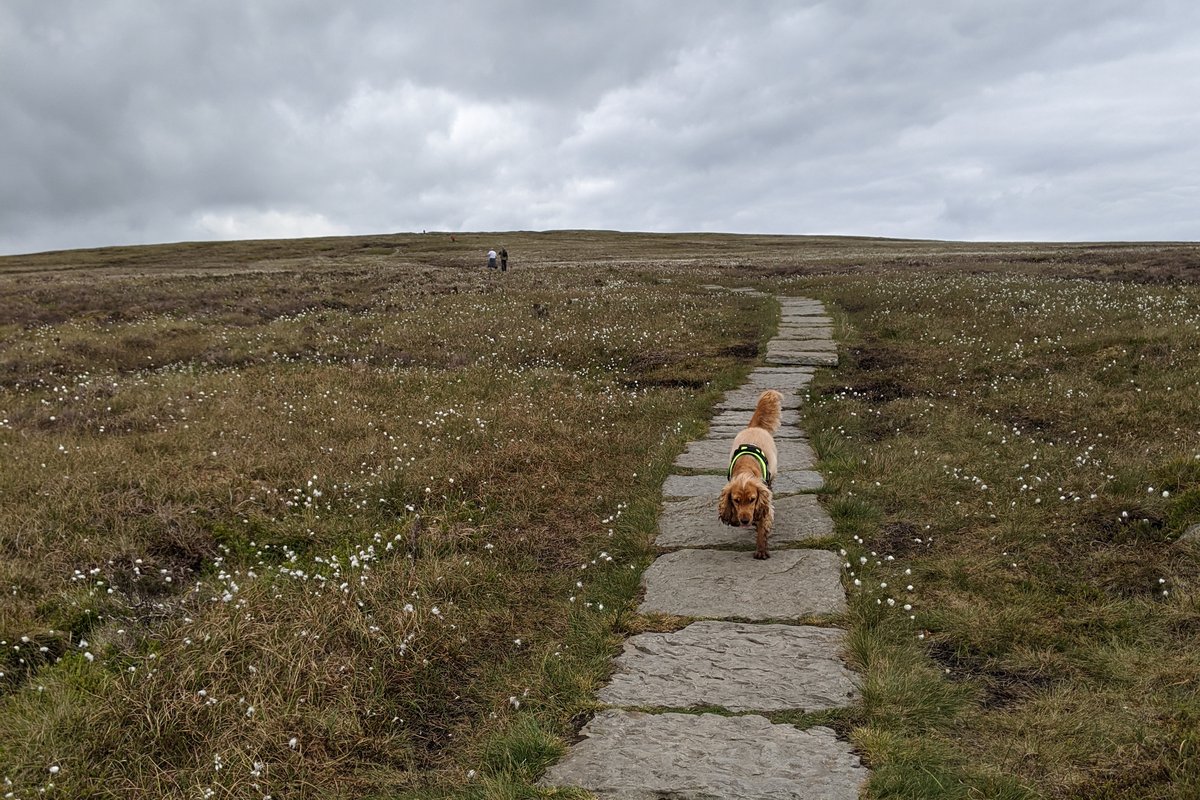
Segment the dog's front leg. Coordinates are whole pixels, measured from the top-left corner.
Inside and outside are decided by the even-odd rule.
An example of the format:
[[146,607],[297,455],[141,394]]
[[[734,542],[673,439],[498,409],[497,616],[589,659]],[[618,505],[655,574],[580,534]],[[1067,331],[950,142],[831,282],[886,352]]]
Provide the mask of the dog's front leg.
[[768,539],[772,529],[773,521],[773,499],[771,491],[764,487],[761,491],[755,509],[754,521],[756,530],[756,550],[754,557],[761,560],[769,558],[768,545]]
[[753,558],[761,560],[770,558],[768,547],[768,538],[770,534],[771,524],[771,515],[762,515],[756,522],[756,550]]

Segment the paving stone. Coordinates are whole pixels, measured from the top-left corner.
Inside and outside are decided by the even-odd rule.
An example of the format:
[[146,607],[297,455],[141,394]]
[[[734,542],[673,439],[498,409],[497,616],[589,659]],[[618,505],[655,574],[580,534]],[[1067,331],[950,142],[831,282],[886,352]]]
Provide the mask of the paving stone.
[[815,313],[807,315],[798,315],[784,313],[780,318],[780,325],[783,326],[793,325],[802,326],[823,325],[831,327],[833,323],[830,317],[822,313]]
[[577,786],[587,789],[603,800],[728,800],[856,800],[869,773],[847,743],[838,740],[834,731],[822,725],[804,730],[755,715],[728,717],[712,714],[650,714],[609,709],[596,715],[581,731],[583,738],[540,782],[545,786]]
[[827,325],[797,325],[785,324],[780,327],[776,334],[770,341],[774,341],[781,338],[803,337],[828,339],[832,338],[831,327]]
[[[726,474],[730,455],[732,451],[733,435],[727,437],[690,442],[684,451],[676,458],[674,465],[679,468]],[[815,462],[815,455],[808,441],[802,438],[776,438],[776,446],[780,472],[808,469],[812,469]]]
[[818,317],[809,317],[807,318],[785,318],[780,321],[776,335],[789,335],[799,332],[807,333],[811,335],[824,335],[822,331],[832,332],[833,326],[832,322],[826,318]]
[[834,341],[832,331],[827,328],[821,328],[803,329],[791,328],[793,329],[780,330],[774,338],[768,344],[778,341],[783,341],[797,339],[808,339],[828,341]]
[[838,362],[837,353],[803,352],[797,352],[782,355],[768,354],[765,359],[769,363],[784,365],[836,366]]
[[781,316],[779,323],[780,327],[787,327],[791,326],[802,327],[824,326],[828,327],[832,327],[833,323],[829,317],[824,315],[808,315],[802,316],[785,314]]
[[798,325],[783,325],[777,330],[776,335],[772,340],[779,337],[803,337],[829,339],[833,339],[833,331],[831,326],[825,325],[797,326]]
[[778,334],[769,341],[766,349],[768,352],[786,345],[793,345],[799,342],[813,341],[827,344],[835,341],[831,335],[816,329],[792,329]]
[[823,335],[812,332],[820,330],[833,330],[832,322],[827,319],[814,317],[799,319],[785,319],[780,322],[776,335],[789,334],[796,332],[807,333],[811,335]]
[[826,327],[833,328],[833,320],[826,316],[793,316],[783,315],[779,321],[780,328],[794,327],[799,328]]
[[798,329],[776,335],[768,343],[767,349],[777,348],[783,345],[806,341],[829,343],[835,341],[832,336],[823,334],[817,331]]
[[[711,497],[715,501],[727,481],[725,474],[703,474],[701,475],[669,475],[663,484],[663,496],[667,498],[681,498],[702,496]],[[797,470],[795,471],[783,471],[774,476],[771,489],[775,496],[819,491],[824,485],[823,477],[818,473],[810,470]]]
[[[724,411],[738,409],[751,412],[755,409],[757,402],[762,390],[751,387],[744,387],[726,392],[721,402],[714,407],[719,411]],[[801,398],[795,390],[780,391],[782,395],[781,408],[786,409],[796,409],[801,405]]]
[[756,376],[765,375],[770,375],[774,377],[793,375],[797,377],[802,377],[806,375],[810,377],[815,373],[816,367],[799,365],[789,367],[774,365],[764,365],[756,368],[749,374],[747,380],[751,381],[755,380]]
[[831,344],[836,344],[836,340],[829,336],[822,335],[816,332],[796,332],[796,333],[784,336],[779,336],[771,340],[764,353],[783,348],[795,348],[802,343],[813,343],[817,346],[827,348]]
[[[705,495],[664,503],[659,519],[655,546],[665,549],[677,548],[736,547],[751,550],[755,547],[755,533],[753,529],[745,529],[723,524],[717,516],[717,497]],[[775,515],[772,532],[768,543],[771,548],[833,534],[833,522],[813,494],[796,494],[773,498]]]
[[639,612],[722,619],[767,620],[788,620],[811,614],[839,613],[847,609],[844,592],[840,582],[841,561],[835,553],[822,550],[774,550],[768,560],[756,560],[750,552],[685,549],[664,554],[654,561],[642,575],[645,597],[639,608]]
[[[711,426],[705,438],[710,440],[717,439],[733,438],[744,428],[744,424],[736,425],[719,425]],[[777,441],[785,439],[798,439],[807,438],[805,431],[797,426],[784,426],[772,434],[773,438]]]
[[[802,374],[783,374],[777,377],[761,376],[754,377],[745,387],[758,394],[765,389],[775,389],[785,395],[792,393],[798,394],[803,403],[808,389],[812,382],[814,376],[810,373],[806,375]],[[771,365],[765,368],[770,369]]]
[[811,384],[814,373],[811,369],[807,370],[798,370],[793,367],[777,366],[765,366],[755,370],[748,376],[747,385],[754,390],[760,391],[767,388],[773,388],[782,392],[804,388]]
[[[710,421],[710,426],[722,427],[739,426],[744,428],[749,422],[754,411],[740,410],[729,410],[717,414]],[[799,412],[795,409],[782,409],[781,414],[781,425],[787,427],[796,427],[800,421]]]
[[766,352],[770,354],[796,351],[803,352],[828,352],[837,350],[837,343],[830,339],[797,338],[793,339],[777,338],[770,343]]
[[852,674],[838,656],[845,638],[842,630],[805,626],[700,621],[676,632],[639,634],[626,640],[611,682],[598,693],[599,701],[608,705],[684,708],[705,705],[736,711],[821,710],[849,706],[856,694]]

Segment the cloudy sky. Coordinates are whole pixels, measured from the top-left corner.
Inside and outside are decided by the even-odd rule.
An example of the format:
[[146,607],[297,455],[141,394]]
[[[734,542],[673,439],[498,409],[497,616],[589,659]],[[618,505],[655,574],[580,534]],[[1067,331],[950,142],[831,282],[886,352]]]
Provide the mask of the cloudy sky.
[[1200,6],[1193,0],[997,0],[987,3],[922,0],[747,1],[709,0],[472,0],[437,2],[289,0],[5,0],[0,7],[0,254],[127,243],[440,230],[603,228],[627,230],[828,233],[978,240],[1198,240],[1200,235]]

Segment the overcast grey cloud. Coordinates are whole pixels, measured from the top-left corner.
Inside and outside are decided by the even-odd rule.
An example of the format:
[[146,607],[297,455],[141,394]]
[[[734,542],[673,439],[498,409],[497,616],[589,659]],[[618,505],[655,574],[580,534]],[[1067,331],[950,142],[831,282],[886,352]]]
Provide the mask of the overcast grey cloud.
[[328,3],[311,0],[77,0],[8,0],[0,15],[0,253],[128,243],[432,230],[591,228],[850,234],[985,240],[1200,240],[1200,4],[1183,0],[1141,2],[1000,0],[992,3],[868,0],[819,3],[694,0],[577,2]]

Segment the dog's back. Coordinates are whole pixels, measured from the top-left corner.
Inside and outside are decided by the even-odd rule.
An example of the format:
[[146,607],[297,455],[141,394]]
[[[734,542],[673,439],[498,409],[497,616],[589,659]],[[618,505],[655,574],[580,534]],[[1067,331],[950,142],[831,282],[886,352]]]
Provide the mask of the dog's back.
[[758,399],[755,410],[749,422],[747,427],[758,427],[772,433],[780,427],[782,396],[778,391],[771,389],[763,392]]

